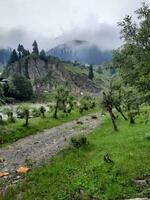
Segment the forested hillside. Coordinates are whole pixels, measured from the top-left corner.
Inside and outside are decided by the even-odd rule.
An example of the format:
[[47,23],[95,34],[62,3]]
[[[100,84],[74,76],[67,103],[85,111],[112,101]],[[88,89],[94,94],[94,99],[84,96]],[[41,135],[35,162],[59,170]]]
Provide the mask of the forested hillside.
[[76,61],[82,64],[100,64],[109,61],[111,61],[112,57],[112,51],[110,50],[101,50],[98,46],[90,44],[90,42],[79,40],[75,40],[64,44],[61,44],[51,49],[46,53],[49,55],[51,55],[57,57],[66,61]]

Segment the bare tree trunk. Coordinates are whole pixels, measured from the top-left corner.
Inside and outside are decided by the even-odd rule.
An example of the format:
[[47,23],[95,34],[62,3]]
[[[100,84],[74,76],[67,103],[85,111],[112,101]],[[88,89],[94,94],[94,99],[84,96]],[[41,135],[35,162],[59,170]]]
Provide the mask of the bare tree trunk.
[[109,112],[111,119],[113,125],[114,131],[118,131],[118,128],[115,120],[114,115],[112,111],[109,111]]
[[119,106],[119,108],[115,105],[116,110],[120,113],[123,118],[127,121],[127,118],[122,111],[122,110]]
[[53,116],[56,120],[58,118],[57,115],[58,107],[58,103],[57,101],[55,108],[54,115]]
[[27,115],[26,118],[25,126],[28,127],[29,124],[28,120],[29,122],[29,117]]

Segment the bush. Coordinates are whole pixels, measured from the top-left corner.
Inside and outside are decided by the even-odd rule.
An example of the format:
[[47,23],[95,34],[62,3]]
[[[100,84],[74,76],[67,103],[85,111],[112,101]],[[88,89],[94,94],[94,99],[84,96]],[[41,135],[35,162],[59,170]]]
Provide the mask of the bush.
[[85,95],[85,96],[82,97],[80,101],[79,112],[82,113],[85,111],[89,110],[90,109],[94,109],[96,106],[96,104],[93,98],[90,96]]
[[15,74],[12,79],[12,94],[15,99],[20,100],[30,100],[32,98],[33,94],[33,90],[32,85],[30,81],[31,80],[29,80],[23,76]]
[[24,118],[24,114],[22,110],[22,107],[20,106],[19,105],[16,109],[17,118],[23,119]]
[[72,137],[71,140],[71,146],[72,144],[75,148],[79,148],[88,144],[87,139],[85,136],[81,136],[77,137]]
[[35,108],[33,108],[32,111],[32,116],[35,117],[35,118],[40,116],[41,114],[39,109]]
[[150,133],[146,135],[145,138],[148,140],[150,140]]

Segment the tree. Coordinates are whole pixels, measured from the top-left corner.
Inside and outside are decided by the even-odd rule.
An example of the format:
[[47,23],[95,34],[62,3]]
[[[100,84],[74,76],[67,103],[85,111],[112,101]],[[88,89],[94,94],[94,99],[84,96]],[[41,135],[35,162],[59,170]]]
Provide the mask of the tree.
[[30,55],[30,54],[29,50],[26,50],[23,45],[19,44],[17,49],[19,53],[19,58],[25,57],[29,55]]
[[37,55],[39,55],[38,45],[36,41],[34,41],[32,45],[33,47],[33,53]]
[[4,110],[4,111],[7,115],[8,119],[12,124],[13,122],[14,124],[15,120],[13,113],[13,109],[11,108],[7,108],[5,109]]
[[5,101],[4,98],[5,100],[3,88],[1,84],[0,85],[0,105],[3,104],[5,104]]
[[45,60],[46,60],[46,54],[44,50],[42,49],[40,52],[40,59]]
[[15,49],[11,52],[10,58],[8,62],[8,65],[14,63],[14,62],[18,61],[18,55]]
[[19,43],[17,50],[19,54],[19,60],[22,56],[22,48],[20,44]]
[[109,115],[110,115],[114,130],[117,131],[118,131],[118,128],[115,119],[116,121],[116,118],[113,112],[113,101],[111,95],[111,93],[105,94],[107,93],[103,92],[103,96],[102,103],[103,107],[107,112],[108,110]]
[[145,102],[150,103],[150,80],[149,82],[150,74],[150,38],[149,40],[150,32],[150,10],[149,6],[144,3],[143,3],[141,8],[135,11],[136,16],[137,14],[138,22],[134,22],[131,16],[126,16],[123,21],[118,24],[121,28],[121,37],[124,41],[124,45],[114,53],[113,58],[113,65],[117,68],[118,68],[121,76],[124,81],[124,83],[129,85],[132,87],[136,88],[138,92],[143,94],[143,102]]
[[123,101],[122,103],[124,108],[128,115],[130,124],[134,124],[135,123],[135,119],[136,115],[140,114],[139,107],[141,104],[141,97],[138,93],[138,92],[135,88],[128,86],[129,87],[124,87],[123,92]]
[[43,118],[45,118],[45,116],[46,108],[43,106],[40,107],[40,111],[41,113]]
[[[64,86],[59,86],[59,88],[58,86],[54,95],[55,101],[56,102],[55,106],[54,115],[53,114],[54,118],[58,118],[57,116],[58,110],[60,110],[64,112],[65,113],[70,113],[72,109],[73,108],[73,104],[72,106],[71,101],[73,101],[73,98],[68,89],[63,87]],[[69,109],[67,109],[67,107],[69,104]],[[69,110],[70,108],[71,110]]]
[[25,119],[25,123],[24,126],[28,128],[29,126],[29,121],[30,111],[29,107],[25,106],[23,106],[22,109],[23,115]]
[[91,64],[89,68],[89,72],[88,77],[90,80],[93,80],[94,76],[93,69],[93,65]]
[[32,85],[30,81],[31,80],[29,80],[23,76],[22,75],[14,74],[13,76],[10,84],[12,84],[12,93],[13,97],[19,100],[30,100],[32,98],[33,94],[33,90]]

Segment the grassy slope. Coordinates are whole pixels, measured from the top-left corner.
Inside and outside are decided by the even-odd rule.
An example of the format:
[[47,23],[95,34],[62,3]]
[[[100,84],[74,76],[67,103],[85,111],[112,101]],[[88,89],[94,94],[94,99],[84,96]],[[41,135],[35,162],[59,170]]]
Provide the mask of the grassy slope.
[[[4,199],[7,200],[19,199],[30,200],[34,199],[39,200],[43,199],[48,200],[69,200],[77,199],[70,195],[75,193],[75,191],[82,190],[82,196],[86,197],[81,199],[88,199],[85,194],[96,196],[104,200],[111,200],[122,199],[130,197],[150,196],[150,188],[147,187],[139,189],[134,186],[132,180],[138,177],[142,177],[150,174],[150,158],[149,154],[150,144],[150,140],[144,138],[146,134],[150,133],[150,123],[147,125],[140,123],[136,124],[133,126],[129,126],[127,122],[119,120],[119,127],[120,131],[117,133],[112,132],[111,122],[107,119],[93,134],[89,135],[88,138],[90,145],[79,150],[71,148],[71,147],[58,154],[56,158],[52,160],[52,163],[47,166],[33,170],[31,173],[27,174],[22,184],[16,187],[15,191],[10,191]],[[103,156],[107,152],[111,153],[114,165],[104,163]]]
[[[89,70],[88,72],[88,68],[84,67],[86,68],[79,67],[81,66],[73,66],[73,64],[69,64],[65,63],[64,65],[65,69],[71,72],[76,74],[80,74],[81,75],[82,74],[88,76]],[[94,72],[94,81],[100,80],[101,79],[101,75],[99,74],[95,71]]]
[[[50,114],[45,118],[44,119],[40,117],[36,118],[33,118],[29,120],[29,128],[27,128],[23,126],[24,122],[24,120],[17,120],[16,123],[8,123],[1,125],[0,126],[0,144],[2,140],[4,145],[6,143],[11,143],[18,140],[19,139],[28,136],[32,134],[36,134],[36,133],[45,129],[54,127],[62,124],[69,121],[80,118],[80,117],[89,113],[93,113],[97,111],[97,108],[93,109],[95,110],[90,110],[82,114],[81,115],[77,109],[72,111],[69,115],[63,118],[55,119],[51,117],[50,118]],[[1,143],[0,145],[1,147]]]

